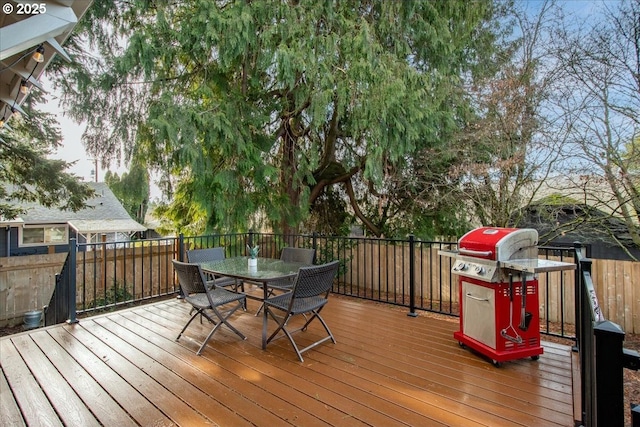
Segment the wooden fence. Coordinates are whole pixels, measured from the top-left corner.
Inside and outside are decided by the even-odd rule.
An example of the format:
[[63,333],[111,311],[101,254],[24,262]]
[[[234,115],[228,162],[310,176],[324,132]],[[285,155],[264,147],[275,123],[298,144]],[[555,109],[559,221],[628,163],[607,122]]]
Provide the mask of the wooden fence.
[[67,253],[57,253],[55,254],[33,255],[7,258],[0,256],[0,325],[11,325],[22,322],[22,317],[26,312],[42,309],[44,305],[48,304],[55,285],[55,275],[59,273],[67,257]]

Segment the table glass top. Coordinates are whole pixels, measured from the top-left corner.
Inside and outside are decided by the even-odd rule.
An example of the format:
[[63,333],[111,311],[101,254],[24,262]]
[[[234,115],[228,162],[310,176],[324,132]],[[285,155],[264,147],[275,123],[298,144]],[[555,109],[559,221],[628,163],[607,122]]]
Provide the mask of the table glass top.
[[205,271],[220,275],[263,281],[277,279],[296,275],[300,267],[305,264],[286,262],[277,259],[265,258],[257,258],[257,266],[251,268],[248,264],[248,257],[234,257],[216,261],[210,261],[201,263],[201,268]]

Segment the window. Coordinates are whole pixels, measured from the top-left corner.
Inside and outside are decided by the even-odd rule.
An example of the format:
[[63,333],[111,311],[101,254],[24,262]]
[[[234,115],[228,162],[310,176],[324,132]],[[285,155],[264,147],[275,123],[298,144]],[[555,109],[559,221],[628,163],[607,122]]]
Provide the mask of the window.
[[26,225],[21,228],[20,239],[20,246],[34,246],[51,245],[68,244],[68,228],[66,224],[44,224],[42,225]]

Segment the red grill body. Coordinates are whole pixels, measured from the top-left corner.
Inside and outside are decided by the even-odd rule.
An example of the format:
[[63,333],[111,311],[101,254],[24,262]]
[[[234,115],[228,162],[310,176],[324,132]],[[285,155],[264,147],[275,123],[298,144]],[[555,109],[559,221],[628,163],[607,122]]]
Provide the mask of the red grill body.
[[458,257],[451,272],[459,274],[460,318],[460,330],[454,333],[454,337],[461,345],[466,346],[490,358],[496,365],[506,361],[530,357],[536,360],[543,351],[540,341],[538,281],[533,274],[501,268],[501,261],[520,259],[537,258],[537,231],[530,229],[496,228],[484,227],[465,234],[458,242]]

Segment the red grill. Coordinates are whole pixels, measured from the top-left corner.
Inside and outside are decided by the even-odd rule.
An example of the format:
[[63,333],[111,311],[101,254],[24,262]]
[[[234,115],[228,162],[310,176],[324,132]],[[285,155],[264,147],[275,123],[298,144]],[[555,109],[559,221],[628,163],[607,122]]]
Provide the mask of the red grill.
[[496,366],[505,361],[529,357],[535,360],[544,352],[540,342],[538,285],[536,272],[576,268],[572,264],[538,260],[538,233],[533,229],[482,227],[469,232],[458,240],[458,252],[442,252],[442,254],[456,257],[451,271],[459,276],[460,304],[460,330],[454,333],[454,337],[462,346],[466,346],[490,358]]

